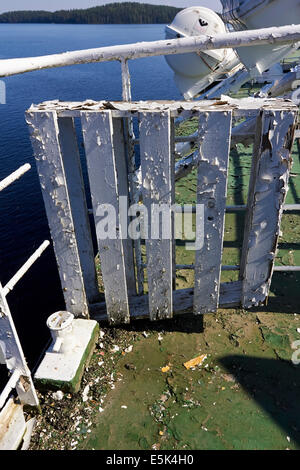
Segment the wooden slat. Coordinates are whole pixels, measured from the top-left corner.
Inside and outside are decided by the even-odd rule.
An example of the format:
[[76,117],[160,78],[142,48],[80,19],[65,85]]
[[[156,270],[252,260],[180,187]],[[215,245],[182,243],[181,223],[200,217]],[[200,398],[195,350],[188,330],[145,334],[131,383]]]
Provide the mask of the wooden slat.
[[56,112],[35,113],[27,112],[27,121],[30,127],[32,144],[35,156],[46,211],[60,276],[61,283],[67,310],[77,316],[88,317],[88,305],[83,278],[70,202],[60,144],[58,122]]
[[38,112],[55,111],[62,117],[80,117],[81,111],[96,111],[100,112],[108,109],[112,109],[113,118],[128,118],[137,117],[138,113],[146,111],[163,111],[170,110],[172,118],[176,118],[176,125],[178,125],[187,119],[194,116],[196,112],[210,112],[216,105],[220,111],[232,109],[234,117],[249,118],[256,117],[262,107],[270,106],[274,108],[274,103],[276,102],[277,109],[288,110],[295,108],[295,106],[292,102],[279,98],[270,98],[264,99],[252,98],[248,99],[229,99],[227,104],[226,100],[221,103],[217,100],[183,101],[141,101],[128,103],[112,101],[105,101],[93,102],[89,101],[81,102],[65,102],[59,101],[47,102],[31,106],[30,111]]
[[149,218],[151,218],[151,207],[153,203],[157,209],[159,204],[168,205],[169,211],[160,220],[159,239],[152,239],[150,232],[146,241],[148,288],[149,292],[149,305],[150,319],[154,320],[173,317],[172,286],[173,274],[172,259],[172,236],[167,239],[163,239],[162,232],[162,224],[168,224],[172,227],[171,209],[172,201],[172,178],[171,174],[173,170],[171,144],[171,122],[170,111],[163,112],[145,112],[139,114],[141,164],[143,183],[143,203],[147,209]]
[[[141,296],[144,290],[144,272],[142,268],[142,261],[141,240],[139,239],[132,241],[129,237],[123,242],[125,260],[128,291],[129,295],[135,295],[136,289]],[[127,194],[130,186],[131,199],[130,204],[138,203],[138,198],[135,177],[136,166],[135,162],[134,139],[135,139],[133,121],[132,117],[123,120],[122,133],[118,132],[118,128],[114,135],[121,136],[123,140],[126,135],[126,142],[122,141],[122,148],[124,148],[124,156],[122,155],[121,162],[117,162],[117,168],[125,159],[127,153],[127,164],[126,171],[127,177],[126,184]],[[123,101],[130,102],[132,98],[131,93],[131,80],[128,61],[125,59],[121,61],[122,77],[122,93]],[[121,120],[112,120],[120,127]],[[127,218],[127,225],[128,227],[129,218]],[[134,263],[134,252],[136,262]],[[135,273],[135,265],[136,264],[136,277]],[[135,278],[137,277],[137,285]]]
[[[127,157],[128,169],[129,190],[130,196],[130,205],[138,204],[139,200],[139,188],[138,183],[135,172],[136,172],[136,165],[135,150],[134,141],[135,139],[133,117],[124,118],[124,126],[126,157]],[[142,265],[142,258],[141,239],[139,238],[133,240],[134,251],[136,272],[137,290],[138,294],[141,295],[144,293],[144,271]]]
[[87,298],[89,303],[93,303],[97,301],[99,294],[91,233],[89,220],[82,172],[75,127],[73,118],[58,118],[59,133],[59,137],[64,168],[71,208],[81,266]]
[[252,164],[252,170],[250,182],[242,254],[240,277],[243,282],[242,307],[247,308],[264,304],[268,298],[280,230],[280,226],[288,184],[289,173],[292,163],[291,152],[296,115],[296,111],[274,110],[263,110],[262,114],[258,119]]
[[[124,121],[121,119],[112,119],[113,127],[113,140],[114,142],[116,167],[118,179],[118,193],[119,197],[122,197],[123,205],[122,217],[120,219],[121,231],[123,234],[127,234],[127,230],[129,223],[128,210],[129,202],[128,167],[125,150],[124,127]],[[127,235],[123,242],[124,258],[126,270],[126,277],[128,293],[129,296],[136,295],[136,284],[134,264],[133,242]]]
[[[175,204],[175,130],[175,124],[174,119],[171,119],[171,135],[170,139],[171,153],[171,168],[174,168],[171,172],[171,186],[172,190],[171,197],[172,204]],[[173,290],[176,290],[176,241],[175,237],[176,233],[176,212],[172,211],[171,215],[172,221],[172,268],[173,272],[172,277],[172,286]]]
[[232,111],[212,112],[199,114],[199,158],[197,192],[197,205],[204,207],[204,216],[203,233],[198,234],[199,238],[203,236],[203,247],[196,249],[195,260],[194,315],[216,312],[218,307],[224,230],[225,207],[226,201],[227,175],[230,145]]
[[[234,282],[222,283],[220,286],[220,293],[219,308],[231,308],[240,306],[242,283],[239,281]],[[174,315],[186,313],[191,313],[193,306],[193,288],[188,288],[186,289],[181,289],[173,292],[173,311]],[[149,318],[149,299],[147,294],[143,296],[135,296],[130,299],[130,305],[131,317],[136,319]],[[107,321],[106,307],[105,302],[102,302],[91,306],[91,314],[96,321]]]
[[[101,267],[105,290],[105,294],[108,316],[112,324],[129,323],[130,319],[128,300],[125,262],[122,235],[122,227],[119,220],[119,196],[118,175],[120,178],[120,169],[117,174],[116,161],[116,154],[121,150],[116,147],[118,140],[114,140],[112,116],[110,111],[105,111],[100,113],[82,112],[81,116],[88,170],[95,222]],[[99,234],[99,225],[101,218],[101,208],[105,206],[115,208],[117,233],[120,233],[115,239],[109,238],[103,240]]]

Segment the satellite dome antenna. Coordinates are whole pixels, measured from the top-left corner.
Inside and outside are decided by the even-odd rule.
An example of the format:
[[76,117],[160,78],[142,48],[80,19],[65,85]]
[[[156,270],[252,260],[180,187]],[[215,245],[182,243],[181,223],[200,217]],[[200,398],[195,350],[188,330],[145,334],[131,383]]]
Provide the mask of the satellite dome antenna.
[[[186,99],[191,99],[198,93],[205,89],[226,73],[231,71],[240,64],[238,57],[232,49],[220,49],[218,50],[210,50],[185,54],[169,55],[165,57],[168,64],[175,73],[174,79],[177,86],[180,91]],[[220,16],[210,9],[203,7],[191,7],[180,11],[176,16],[170,25],[166,27],[166,39],[172,39],[203,35],[216,36],[214,35],[226,33],[226,27]]]
[[[250,46],[233,49],[226,49],[203,51],[187,54],[179,54],[166,56],[166,61],[175,73],[175,83],[185,99],[192,99],[201,94],[201,98],[213,98],[237,89],[251,79],[256,77],[279,62],[290,54],[299,44],[276,45],[272,44]],[[201,6],[184,9],[178,13],[171,24],[166,27],[166,38],[171,39],[183,37],[204,35],[213,36],[235,30],[249,30],[288,25],[294,23],[296,19],[300,17],[300,0],[221,0],[223,7],[223,12],[219,14],[207,8]]]

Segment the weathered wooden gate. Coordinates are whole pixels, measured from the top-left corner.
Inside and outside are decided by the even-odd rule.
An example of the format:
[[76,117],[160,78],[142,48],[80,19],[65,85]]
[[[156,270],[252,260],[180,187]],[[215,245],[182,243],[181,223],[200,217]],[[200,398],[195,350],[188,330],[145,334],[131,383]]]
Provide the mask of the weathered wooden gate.
[[[233,102],[140,102],[136,103],[94,102],[75,103],[49,102],[31,107],[27,114],[37,166],[67,309],[77,316],[87,316],[91,313],[100,319],[107,316],[112,324],[128,323],[131,317],[148,317],[152,320],[172,318],[173,314],[193,308],[195,315],[214,312],[220,307],[240,306],[247,308],[263,304],[268,297],[288,182],[297,108],[285,100],[252,100]],[[175,142],[193,140],[187,137],[175,138],[175,125],[191,117],[198,119],[198,134],[192,138],[198,145],[197,206],[191,209],[203,208],[196,228],[203,243],[195,249],[195,264],[188,267],[196,272],[194,289],[175,290],[176,269],[182,269],[176,262],[174,233],[175,175]],[[241,265],[222,267],[223,236],[226,207],[227,176],[233,117],[236,121],[251,117],[257,121],[253,128],[254,148]],[[146,263],[143,263],[141,241],[128,236],[128,227],[132,219],[132,204],[142,204],[151,215],[153,204],[168,210],[163,213],[164,223],[172,227],[172,237],[157,236],[146,239]],[[81,123],[101,268],[105,290],[105,302],[99,302],[97,279],[87,205],[74,119],[78,117]],[[116,236],[104,239],[99,233],[99,223],[110,206],[116,209]],[[220,283],[221,269],[240,269],[239,281],[228,283]],[[141,184],[137,181],[136,155],[140,157]],[[148,294],[144,293],[144,274],[147,278]],[[144,229],[152,228],[144,219]],[[134,123],[137,139],[132,133]]]

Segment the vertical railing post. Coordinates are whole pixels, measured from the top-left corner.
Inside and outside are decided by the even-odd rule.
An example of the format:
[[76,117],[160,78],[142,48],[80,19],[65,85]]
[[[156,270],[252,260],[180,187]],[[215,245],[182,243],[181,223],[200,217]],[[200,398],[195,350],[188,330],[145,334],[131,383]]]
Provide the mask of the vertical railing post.
[[131,95],[131,82],[129,68],[128,64],[128,60],[124,59],[121,62],[122,82],[122,97],[123,101],[128,102],[130,102],[132,98]]

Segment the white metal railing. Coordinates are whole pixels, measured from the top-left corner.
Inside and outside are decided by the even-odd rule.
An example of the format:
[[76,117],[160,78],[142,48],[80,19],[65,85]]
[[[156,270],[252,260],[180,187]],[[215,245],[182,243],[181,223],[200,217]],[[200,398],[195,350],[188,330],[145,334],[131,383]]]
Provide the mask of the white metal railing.
[[15,286],[17,283],[24,275],[34,263],[42,254],[45,250],[50,244],[51,243],[47,240],[42,243],[42,244],[26,262],[3,288],[3,293],[5,296],[12,291]]
[[[267,44],[282,44],[297,43],[300,39],[300,25],[288,25],[286,26],[276,27],[226,33],[217,35],[213,37],[204,35],[181,38],[169,40],[164,40],[106,47],[90,49],[36,57],[19,58],[0,60],[0,77],[4,77],[47,68],[61,67],[79,64],[98,62],[116,61],[120,61],[122,64],[123,85],[129,82],[129,72],[126,64],[128,60],[165,55],[176,54],[181,54],[207,50],[242,47]],[[123,99],[131,97],[128,94],[128,86],[123,89]]]
[[[0,346],[1,352],[0,356],[1,360],[7,367],[11,375],[6,385],[0,395],[0,410],[3,408],[12,390],[16,389],[21,403],[39,408],[39,401],[33,383],[30,371],[28,367],[14,323],[6,298],[6,297],[12,290],[17,283],[51,243],[45,240],[35,252],[4,287],[0,284]],[[27,163],[0,182],[0,192],[18,179],[31,169],[31,165]]]
[[28,164],[26,164],[22,166],[17,170],[7,177],[0,182],[0,192],[4,189],[22,176],[28,171],[31,169],[31,165],[27,163]]

